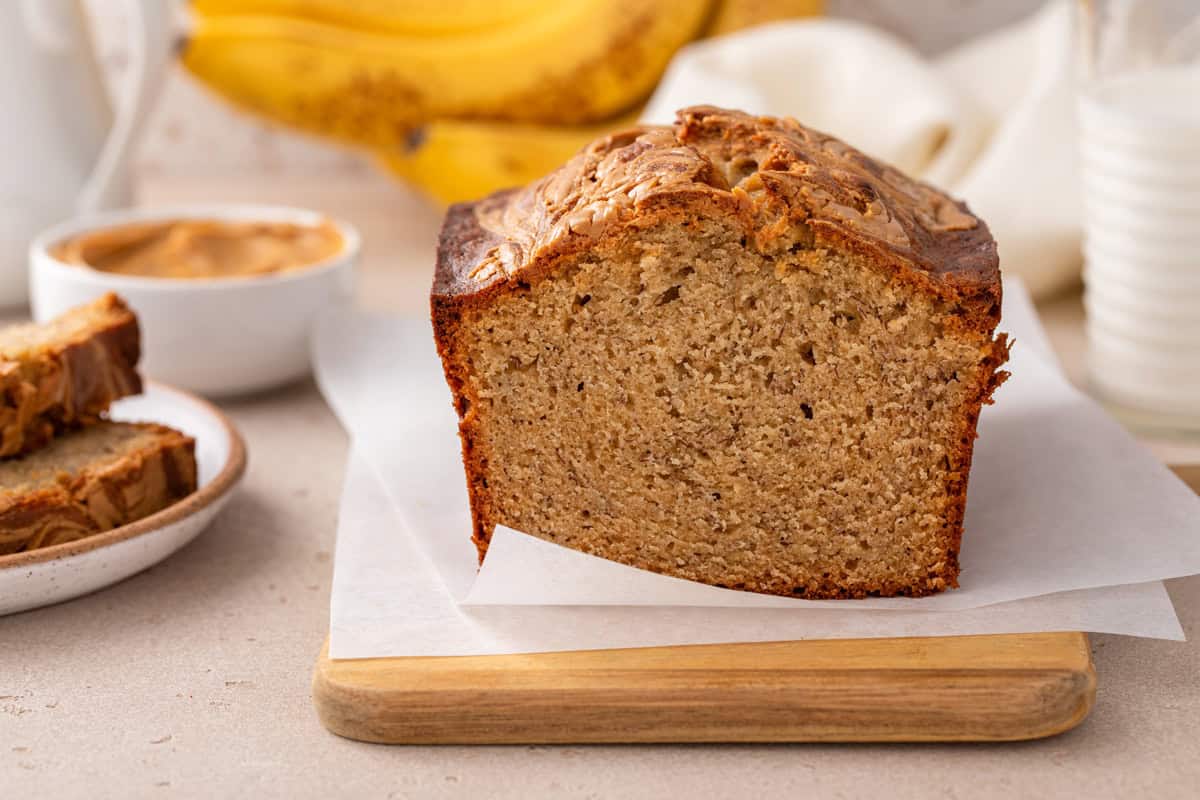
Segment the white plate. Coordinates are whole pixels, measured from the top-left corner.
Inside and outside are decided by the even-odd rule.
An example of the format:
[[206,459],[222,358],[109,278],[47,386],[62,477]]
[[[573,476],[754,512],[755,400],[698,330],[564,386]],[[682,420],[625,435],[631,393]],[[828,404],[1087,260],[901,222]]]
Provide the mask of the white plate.
[[21,553],[0,556],[0,615],[23,611],[75,598],[114,584],[165,559],[195,538],[224,506],[245,471],[246,451],[240,434],[217,408],[197,396],[149,381],[143,395],[123,400],[113,406],[112,417],[119,420],[158,422],[178,429],[195,438],[198,470],[198,490],[184,500],[139,521],[85,539]]

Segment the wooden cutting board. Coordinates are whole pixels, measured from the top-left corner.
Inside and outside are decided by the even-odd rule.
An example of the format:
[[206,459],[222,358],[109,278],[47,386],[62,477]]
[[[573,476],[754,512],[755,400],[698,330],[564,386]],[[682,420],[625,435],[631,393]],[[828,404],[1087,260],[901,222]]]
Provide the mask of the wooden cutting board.
[[[1094,703],[1096,677],[1085,633],[1055,633],[712,645],[479,657],[439,657],[330,660],[327,644],[318,659],[313,682],[314,703],[323,725],[347,738],[384,743],[571,743],[877,741],[1003,741],[1046,737],[1071,729],[1085,718]],[[1183,481],[1200,493],[1200,465],[1172,467]]]
[[[1041,738],[1070,730],[1086,717],[1094,702],[1096,678],[1085,633],[1053,633],[712,645],[481,657],[439,657],[330,660],[327,644],[318,659],[313,682],[314,703],[322,723],[333,732],[352,739],[386,743],[567,743],[878,741],[999,741]],[[1200,494],[1200,465],[1171,467],[1184,482]]]
[[989,741],[1030,739],[1054,735],[1080,724],[1094,703],[1096,679],[1086,634],[1060,633],[710,645],[480,657],[418,657],[348,660],[329,660],[326,646],[317,663],[313,686],[314,703],[322,723],[333,732],[352,739],[386,743],[571,743],[883,741]]

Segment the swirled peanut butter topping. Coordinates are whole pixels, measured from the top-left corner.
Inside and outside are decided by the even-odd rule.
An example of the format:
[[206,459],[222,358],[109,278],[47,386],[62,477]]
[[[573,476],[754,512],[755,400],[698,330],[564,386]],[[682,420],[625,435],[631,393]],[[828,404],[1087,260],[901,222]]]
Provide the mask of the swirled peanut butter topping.
[[180,220],[128,225],[88,232],[59,243],[52,251],[55,257],[65,262],[117,274],[167,278],[204,279],[259,276],[287,272],[311,266],[335,256],[343,247],[342,237],[334,224],[304,225],[276,222],[229,222],[214,220]]
[[148,516],[196,490],[194,443],[181,433],[151,424],[112,423],[103,421],[58,437],[42,448],[19,458],[0,461],[0,555],[21,552],[77,540]]
[[40,447],[58,428],[72,426],[95,419],[116,399],[141,392],[141,382],[135,369],[141,345],[136,316],[116,295],[107,294],[48,323],[12,325],[0,330],[0,458],[17,455]]
[[835,138],[804,127],[792,119],[761,117],[704,106],[680,110],[674,127],[643,127],[609,135],[591,144],[561,168],[519,192],[494,195],[475,205],[477,224],[498,239],[466,277],[480,285],[515,273],[542,254],[581,237],[594,238],[660,200],[712,199],[737,208],[755,245],[766,253],[781,241],[795,240],[795,229],[804,226],[834,231],[886,252],[926,272],[996,271],[994,246],[985,228],[960,202],[873,159]]

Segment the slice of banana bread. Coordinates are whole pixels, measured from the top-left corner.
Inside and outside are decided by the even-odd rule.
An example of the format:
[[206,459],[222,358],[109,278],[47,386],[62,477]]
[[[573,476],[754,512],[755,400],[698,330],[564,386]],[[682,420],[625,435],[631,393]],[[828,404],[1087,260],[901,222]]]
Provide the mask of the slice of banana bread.
[[141,519],[172,504],[196,490],[197,476],[193,438],[161,425],[103,421],[56,437],[46,446],[26,456],[0,462],[0,554],[8,554],[76,540]]
[[135,368],[140,356],[140,336],[136,316],[117,295],[109,293],[89,304],[78,307],[48,323],[16,325],[0,329],[0,458],[27,452],[45,444],[57,431],[97,419],[117,398],[140,393],[143,385]]
[[476,541],[482,559],[496,524],[637,567],[726,587],[815,598],[929,594],[956,585],[967,483],[979,410],[1005,375],[1006,339],[993,334],[1000,315],[1001,285],[995,244],[986,226],[961,204],[832,138],[790,121],[698,106],[680,112],[676,126],[643,128],[600,139],[559,170],[529,187],[451,208],[443,228],[431,304],[437,343],[458,414]]

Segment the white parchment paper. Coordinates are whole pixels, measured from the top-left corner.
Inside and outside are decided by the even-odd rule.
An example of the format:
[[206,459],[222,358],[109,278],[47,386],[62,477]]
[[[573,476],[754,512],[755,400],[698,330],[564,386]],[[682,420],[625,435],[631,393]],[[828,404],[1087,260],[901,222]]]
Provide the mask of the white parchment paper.
[[503,528],[497,530],[483,568],[477,571],[454,416],[427,322],[332,311],[321,322],[315,344],[316,372],[323,392],[355,440],[343,497],[332,604],[331,653],[338,658],[396,655],[452,655],[805,638],[954,634],[1075,629],[1174,638],[1182,635],[1160,579],[1200,572],[1200,500],[1094,404],[1069,386],[1057,368],[1023,290],[1007,286],[1003,328],[1017,339],[1010,368],[1014,374],[982,417],[970,487],[960,589],[930,598],[805,601],[719,589],[625,567]]

